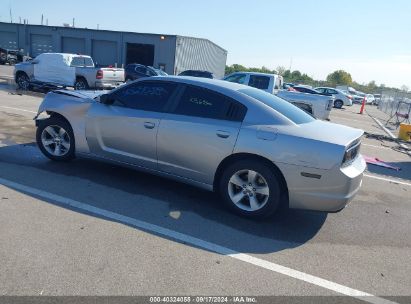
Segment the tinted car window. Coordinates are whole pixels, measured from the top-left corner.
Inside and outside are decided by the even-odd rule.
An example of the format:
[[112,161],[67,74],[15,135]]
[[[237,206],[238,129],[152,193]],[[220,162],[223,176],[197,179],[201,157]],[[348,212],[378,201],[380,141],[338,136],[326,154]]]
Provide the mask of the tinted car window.
[[84,65],[84,58],[82,57],[73,57],[70,65],[73,67],[83,67]]
[[308,91],[307,89],[303,87],[299,87],[295,86],[294,89],[300,92],[307,93],[309,93],[309,89]]
[[249,86],[264,90],[268,89],[270,80],[270,77],[264,76],[250,75]]
[[338,94],[338,92],[332,89],[329,89],[327,90],[329,94]]
[[281,98],[260,90],[248,89],[242,89],[238,92],[240,92],[249,96],[265,104],[278,112],[297,124],[301,124],[310,122],[316,120],[304,111]]
[[153,70],[149,69],[146,70],[146,75],[151,76],[157,76],[157,75]]
[[191,86],[187,86],[184,91],[175,110],[174,109],[175,114],[208,118],[238,121],[242,121],[246,112],[246,108],[245,106],[226,96],[207,89]]
[[246,83],[245,82],[246,76],[245,74],[234,74],[236,75],[232,75],[225,78],[224,80],[231,82],[242,84]]
[[92,67],[94,66],[94,62],[93,62],[92,58],[88,57],[84,57],[84,62],[86,67]]
[[135,71],[139,73],[146,74],[146,68],[145,67],[137,66],[135,70]]
[[115,92],[113,97],[114,101],[113,105],[142,110],[149,111],[162,112],[164,109],[164,107],[172,94],[176,88],[176,84],[161,82],[141,82],[139,83],[131,84]]

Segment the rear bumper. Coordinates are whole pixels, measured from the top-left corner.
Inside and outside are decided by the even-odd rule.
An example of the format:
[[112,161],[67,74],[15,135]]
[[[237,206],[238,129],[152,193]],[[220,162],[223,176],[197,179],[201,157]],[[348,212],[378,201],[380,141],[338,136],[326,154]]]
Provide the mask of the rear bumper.
[[111,89],[116,88],[121,85],[125,83],[121,81],[96,81],[94,87],[98,89]]
[[352,106],[353,104],[352,100],[348,98],[344,99],[344,105],[347,106]]
[[[341,210],[350,202],[351,202],[361,187],[363,174],[367,164],[360,154],[353,163],[344,168],[334,168],[330,170],[325,170],[311,169],[302,167],[286,168],[280,168],[286,179],[289,191],[289,208],[304,209],[329,212],[336,212]],[[320,179],[301,176],[301,172],[307,172],[313,174],[321,175]]]

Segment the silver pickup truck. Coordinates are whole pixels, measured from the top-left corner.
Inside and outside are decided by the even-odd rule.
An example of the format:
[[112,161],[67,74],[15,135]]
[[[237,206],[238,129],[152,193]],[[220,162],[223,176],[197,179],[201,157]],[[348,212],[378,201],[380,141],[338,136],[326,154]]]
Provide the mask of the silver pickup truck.
[[274,74],[270,74],[253,72],[236,72],[223,78],[224,80],[238,83],[254,87],[275,95],[290,102],[309,113],[317,119],[328,120],[334,101],[334,97],[320,95],[286,91],[281,89],[283,81],[282,76]]
[[101,68],[95,67],[93,60],[90,56],[60,53],[44,53],[29,61],[20,63],[15,65],[14,74],[14,78],[19,88],[27,90],[36,85],[57,85],[55,86],[73,87],[77,90],[98,89],[109,89],[114,88],[124,83],[125,79],[124,69],[116,68]]

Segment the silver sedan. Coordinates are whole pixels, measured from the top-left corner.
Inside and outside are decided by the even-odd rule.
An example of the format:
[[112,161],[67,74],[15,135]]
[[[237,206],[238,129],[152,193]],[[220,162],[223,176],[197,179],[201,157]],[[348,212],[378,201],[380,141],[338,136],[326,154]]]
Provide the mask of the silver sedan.
[[107,93],[85,92],[61,90],[48,93],[40,106],[36,118],[38,146],[47,158],[58,161],[68,161],[79,155],[116,163],[177,180],[219,193],[227,207],[242,215],[252,217],[263,217],[271,215],[283,204],[295,208],[334,212],[342,209],[355,196],[361,185],[365,163],[359,152],[361,138],[363,131],[327,122],[316,120],[295,106],[273,95],[254,88],[224,81],[197,78],[168,76],[137,80]]

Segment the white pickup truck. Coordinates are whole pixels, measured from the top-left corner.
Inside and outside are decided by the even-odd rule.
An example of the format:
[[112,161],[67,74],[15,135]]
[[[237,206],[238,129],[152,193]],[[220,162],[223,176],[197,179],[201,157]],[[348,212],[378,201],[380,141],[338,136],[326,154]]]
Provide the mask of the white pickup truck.
[[290,102],[314,116],[316,119],[328,120],[332,108],[334,103],[334,96],[328,96],[281,90],[283,82],[282,76],[274,74],[259,73],[253,72],[237,72],[226,76],[223,80],[234,82],[258,88],[275,95]]
[[97,89],[109,89],[114,88],[124,83],[125,79],[124,69],[116,68],[96,68],[93,61],[90,56],[62,53],[44,53],[39,55],[31,61],[23,62],[15,65],[14,76],[16,82],[19,88],[27,90],[31,87],[48,85],[53,86],[73,87],[78,90]]

